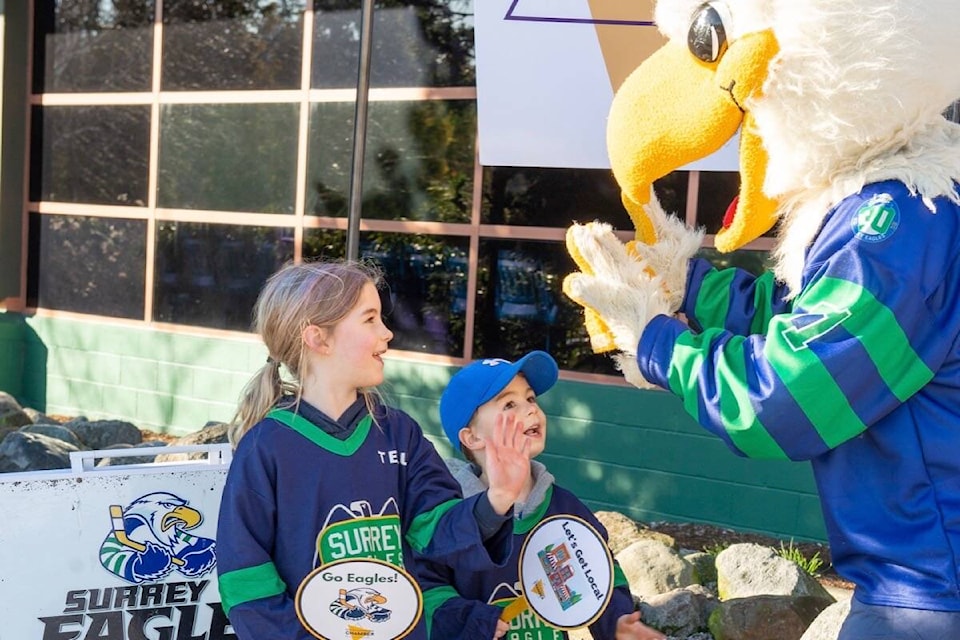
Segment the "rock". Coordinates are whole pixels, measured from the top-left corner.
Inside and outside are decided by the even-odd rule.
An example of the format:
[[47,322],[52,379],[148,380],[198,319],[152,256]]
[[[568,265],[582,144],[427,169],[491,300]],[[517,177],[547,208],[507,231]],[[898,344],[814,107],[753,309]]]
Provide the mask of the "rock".
[[81,450],[85,448],[75,433],[71,430],[61,425],[49,424],[32,424],[21,427],[19,431],[27,433],[37,433],[60,440],[74,446],[77,450]]
[[692,565],[684,560],[675,549],[655,540],[638,540],[619,553],[616,557],[627,579],[633,595],[643,599],[695,584],[695,573]]
[[640,602],[640,608],[644,623],[674,637],[685,638],[695,633],[706,631],[710,613],[719,605],[715,595],[700,585],[692,585],[681,589],[677,589],[664,594],[656,595]]
[[806,630],[800,640],[836,640],[839,634],[840,629],[850,610],[851,603],[849,599],[844,599],[833,604],[823,610],[820,614]]
[[749,543],[731,545],[716,557],[718,593],[721,600],[736,599],[759,595],[777,595],[810,596],[822,600],[824,609],[835,600],[816,579],[796,564],[780,556],[770,547]]
[[70,468],[69,452],[79,450],[66,442],[37,433],[16,431],[8,434],[0,445],[0,457],[5,458],[1,466],[7,471],[18,472]]
[[84,417],[77,417],[62,425],[74,432],[85,446],[92,450],[110,449],[116,445],[123,444],[136,445],[142,443],[143,437],[141,432],[133,423],[117,420],[98,420],[90,421]]
[[30,417],[23,409],[13,396],[8,393],[0,391],[0,440],[2,440],[7,434],[33,422]]
[[821,598],[806,596],[774,595],[760,595],[752,597],[738,598],[722,602],[711,614],[709,620],[709,629],[716,640],[800,640],[806,630],[821,612],[827,606]]
[[614,556],[634,542],[644,539],[652,539],[657,540],[670,547],[677,547],[674,539],[668,535],[644,528],[634,520],[621,513],[613,511],[599,511],[594,514],[607,531],[609,537],[608,545]]

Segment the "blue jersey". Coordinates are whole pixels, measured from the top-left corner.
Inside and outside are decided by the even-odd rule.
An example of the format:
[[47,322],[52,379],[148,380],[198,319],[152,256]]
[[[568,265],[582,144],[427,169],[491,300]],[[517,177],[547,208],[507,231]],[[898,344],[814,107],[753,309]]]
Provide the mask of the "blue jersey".
[[843,200],[829,213],[805,257],[801,289],[793,301],[785,301],[785,290],[768,274],[755,278],[738,270],[715,271],[704,261],[692,262],[682,311],[691,325],[659,315],[644,330],[638,348],[638,362],[643,376],[681,396],[686,410],[736,452],[746,456],[810,460],[819,489],[835,568],[857,586],[857,598],[867,604],[960,612],[960,207],[943,197],[927,203],[896,181],[871,184]]
[[[424,589],[424,612],[431,640],[470,640],[492,638],[502,609],[522,593],[519,577],[519,557],[528,533],[541,521],[553,515],[577,516],[590,524],[607,540],[607,532],[587,507],[569,491],[551,484],[546,489],[542,502],[524,516],[514,520],[513,554],[503,566],[480,572],[456,572],[432,562],[417,561],[418,577]],[[614,639],[618,617],[634,612],[634,605],[625,576],[615,562],[614,567],[614,592],[605,610],[590,629],[594,639]],[[561,640],[568,637],[565,632],[548,627],[528,609],[514,619],[505,640]],[[464,485],[464,491],[469,495],[471,487]]]
[[[313,569],[328,562],[348,558],[375,558],[405,567],[414,551],[464,571],[478,571],[495,563],[485,547],[472,509],[479,496],[463,501],[459,487],[415,421],[399,410],[383,407],[375,422],[366,414],[346,440],[337,439],[301,415],[275,410],[242,437],[234,454],[221,501],[217,538],[219,581],[222,603],[240,640],[287,639],[312,640],[313,636],[300,624],[293,600],[300,584]],[[509,529],[505,526],[488,543],[501,557],[509,553]],[[408,639],[427,638],[422,619]]]

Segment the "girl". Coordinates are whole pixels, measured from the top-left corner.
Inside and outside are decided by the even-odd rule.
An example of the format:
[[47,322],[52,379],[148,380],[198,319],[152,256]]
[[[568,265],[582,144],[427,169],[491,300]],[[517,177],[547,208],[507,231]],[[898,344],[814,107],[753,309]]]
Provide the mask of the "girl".
[[[297,617],[294,601],[298,586],[315,567],[344,558],[377,558],[403,567],[415,551],[446,565],[471,572],[503,563],[511,552],[511,509],[530,472],[524,436],[514,427],[502,428],[495,437],[489,492],[462,501],[459,487],[415,421],[403,412],[384,405],[372,390],[384,380],[382,357],[393,334],[383,323],[378,288],[382,277],[373,267],[351,262],[288,264],[267,281],[257,301],[254,324],[270,353],[266,364],[247,385],[231,429],[231,441],[236,448],[222,497],[217,534],[219,585],[222,603],[239,640],[312,638]],[[422,620],[408,638],[426,638]],[[279,366],[284,365],[293,381],[282,379]]]

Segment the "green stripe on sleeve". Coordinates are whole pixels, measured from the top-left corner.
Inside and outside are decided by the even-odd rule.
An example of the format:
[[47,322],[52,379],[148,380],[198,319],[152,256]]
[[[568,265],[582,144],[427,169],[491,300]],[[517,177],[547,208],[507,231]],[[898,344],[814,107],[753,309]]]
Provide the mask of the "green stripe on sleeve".
[[718,390],[720,397],[720,412],[724,427],[734,444],[747,456],[757,458],[784,459],[788,457],[779,445],[760,422],[753,408],[746,383],[747,375],[743,346],[747,338],[736,336],[727,342],[723,348],[723,356],[718,360],[717,370]]
[[[783,459],[787,456],[758,420],[752,407],[745,384],[746,375],[742,348],[745,338],[736,336],[726,344],[717,368],[720,402],[720,412],[724,428],[737,448],[750,457]],[[683,398],[685,411],[699,420],[699,394],[690,391],[699,385],[698,377],[707,356],[702,346],[723,330],[711,329],[699,334],[688,331],[680,335],[676,342],[670,368],[670,387],[673,392]],[[684,370],[680,370],[675,363],[684,363]]]
[[451,599],[460,597],[457,591],[451,586],[441,586],[425,590],[422,595],[423,599],[423,607],[425,622],[427,630],[427,638],[431,637],[432,626],[434,613],[446,602]]
[[[732,299],[730,292],[731,283],[738,274],[734,269],[714,270],[703,279],[695,305],[694,313],[704,328],[726,326],[730,300]],[[753,299],[755,311],[751,319],[750,333],[764,333],[773,315],[771,303],[773,299],[776,283],[772,272],[766,272],[755,278],[753,284],[754,288]]]
[[933,378],[934,374],[914,350],[906,334],[891,310],[877,299],[871,292],[855,283],[835,278],[824,278],[831,289],[821,294],[817,286],[818,296],[828,296],[841,300],[841,304],[853,310],[852,316],[844,322],[844,327],[852,334],[859,337],[863,347],[867,351],[889,389],[902,403]]
[[438,523],[445,513],[462,501],[458,499],[452,499],[442,503],[430,510],[417,515],[413,520],[408,530],[405,535],[406,540],[415,551],[421,552],[429,543],[432,538]]
[[224,613],[228,616],[230,609],[240,604],[281,594],[286,590],[286,586],[280,577],[273,562],[268,562],[257,566],[232,571],[218,576],[219,589]]
[[[797,306],[805,308],[809,314],[823,316],[818,320],[798,330],[788,319],[769,332],[766,347],[770,362],[825,443],[832,448],[863,432],[866,427],[823,362],[806,345],[839,325],[856,339],[869,356],[884,382],[898,400],[905,401],[934,375],[916,353],[892,312],[870,292],[856,283],[836,278],[824,278],[797,301]],[[787,369],[786,362],[794,365]]]

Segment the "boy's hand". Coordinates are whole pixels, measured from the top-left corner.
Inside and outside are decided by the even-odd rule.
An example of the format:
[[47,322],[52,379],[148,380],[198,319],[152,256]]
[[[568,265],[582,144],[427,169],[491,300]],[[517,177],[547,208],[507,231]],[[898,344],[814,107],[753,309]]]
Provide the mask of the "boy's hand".
[[504,637],[509,630],[509,624],[501,620],[498,620],[494,636],[494,640],[497,640]]
[[640,622],[640,611],[635,612],[621,616],[618,620],[616,630],[616,640],[666,640],[665,635],[647,626]]
[[528,452],[529,441],[522,433],[522,424],[518,424],[514,415],[497,414],[492,438],[485,441],[485,471],[489,485],[487,493],[489,501],[496,512],[500,515],[506,514],[519,497],[531,474]]

